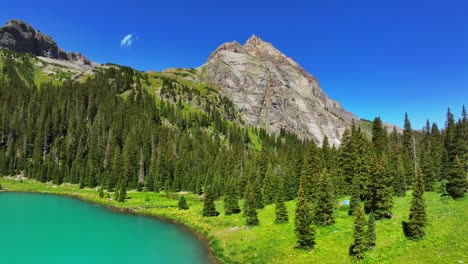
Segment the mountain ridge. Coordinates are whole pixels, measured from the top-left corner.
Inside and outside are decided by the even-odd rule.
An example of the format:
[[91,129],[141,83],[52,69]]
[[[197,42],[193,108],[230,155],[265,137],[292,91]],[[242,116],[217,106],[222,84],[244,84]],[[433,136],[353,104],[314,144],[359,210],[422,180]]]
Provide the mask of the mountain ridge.
[[21,20],[15,19],[10,19],[4,26],[0,27],[0,48],[6,48],[16,52],[27,53],[31,53],[37,56],[63,61],[67,61],[78,65],[91,66],[92,62],[86,57],[79,52],[66,52],[57,45],[53,38],[48,35],[44,34],[37,30],[27,23]]
[[[343,108],[339,102],[329,98],[320,86],[317,78],[308,72],[291,58],[286,56],[271,43],[265,41],[256,35],[252,35],[243,45],[236,41],[223,43],[209,55],[205,63],[192,72],[181,69],[167,69],[161,73],[173,75],[178,79],[184,79],[203,85],[218,87],[220,93],[232,102],[240,117],[240,122],[247,125],[264,128],[270,133],[279,133],[283,130],[294,133],[303,139],[311,139],[320,145],[326,135],[332,145],[340,146],[342,134],[353,122],[357,124],[364,122],[359,118]],[[5,48],[16,52],[31,53],[37,56],[44,64],[42,71],[50,76],[66,71],[73,73],[71,78],[77,80],[84,76],[92,74],[97,67],[109,67],[92,62],[80,53],[63,51],[51,37],[40,32],[21,20],[11,19],[0,30],[0,48]],[[386,124],[387,129],[392,129],[394,125]],[[159,89],[157,86],[150,89]],[[370,134],[367,128],[366,133]]]

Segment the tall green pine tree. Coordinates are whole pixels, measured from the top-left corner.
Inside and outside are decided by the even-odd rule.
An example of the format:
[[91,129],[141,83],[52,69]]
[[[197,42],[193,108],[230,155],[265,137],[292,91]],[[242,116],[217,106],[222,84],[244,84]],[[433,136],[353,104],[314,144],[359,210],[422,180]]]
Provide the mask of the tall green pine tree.
[[315,209],[315,221],[316,225],[321,226],[328,226],[334,223],[333,213],[335,206],[335,200],[332,187],[331,182],[330,176],[326,169],[323,169],[319,179],[318,186],[317,201]]
[[244,207],[244,215],[246,218],[246,225],[249,226],[254,226],[259,225],[259,221],[257,212],[256,203],[255,198],[256,200],[255,190],[254,186],[250,182],[247,188],[246,199]]
[[214,217],[219,215],[219,212],[217,212],[215,207],[214,200],[214,193],[211,186],[207,186],[206,189],[204,201],[203,214],[204,217]]
[[406,236],[411,239],[418,239],[422,238],[425,234],[426,218],[425,204],[424,197],[424,186],[423,177],[418,166],[417,166],[416,171],[414,189],[412,196],[412,200],[409,215],[409,222],[403,222],[403,229]]
[[314,248],[315,244],[315,227],[311,224],[313,224],[313,216],[308,199],[307,191],[306,193],[305,189],[307,185],[305,181],[308,179],[304,173],[301,177],[298,194],[295,215],[295,232],[297,237],[297,241],[296,248],[301,249],[305,249],[309,250]]
[[279,177],[278,182],[278,189],[275,206],[275,213],[276,217],[275,219],[275,223],[279,224],[288,222],[288,212],[286,206],[284,202],[285,198],[284,185],[284,181],[282,177]]
[[364,258],[364,255],[368,248],[368,245],[366,237],[366,233],[365,229],[366,225],[365,213],[361,205],[357,205],[355,209],[354,216],[354,229],[353,236],[354,242],[350,248],[350,253],[355,259],[360,260]]
[[456,199],[464,197],[464,195],[468,187],[467,178],[467,173],[461,160],[457,155],[451,163],[450,169],[448,177],[448,182],[446,186],[447,192],[452,198]]

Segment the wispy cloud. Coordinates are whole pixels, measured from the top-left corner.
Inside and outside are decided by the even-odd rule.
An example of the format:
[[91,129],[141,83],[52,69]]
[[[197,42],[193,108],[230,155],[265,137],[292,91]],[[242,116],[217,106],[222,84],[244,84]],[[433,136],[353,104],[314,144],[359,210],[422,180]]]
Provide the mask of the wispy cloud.
[[120,45],[122,47],[130,47],[135,39],[139,39],[133,35],[135,34],[128,34],[121,40]]

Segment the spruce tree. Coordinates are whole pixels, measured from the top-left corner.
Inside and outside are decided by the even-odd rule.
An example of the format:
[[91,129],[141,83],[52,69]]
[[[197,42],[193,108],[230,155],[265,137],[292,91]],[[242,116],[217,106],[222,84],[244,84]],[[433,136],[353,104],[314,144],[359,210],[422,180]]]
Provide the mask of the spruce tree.
[[286,206],[284,202],[285,198],[284,185],[283,183],[284,181],[282,177],[279,177],[278,182],[278,189],[275,206],[275,214],[276,216],[275,223],[279,224],[288,222],[288,212]]
[[349,186],[350,199],[348,213],[350,216],[354,215],[356,208],[360,205],[361,201],[359,187],[357,183],[356,182],[355,183],[356,179],[353,179],[353,181],[350,187]]
[[307,185],[305,184],[306,178],[304,174],[301,177],[298,194],[295,215],[295,231],[297,238],[296,248],[301,249],[305,249],[309,250],[314,248],[315,242],[315,227],[312,225],[313,221],[313,216],[305,189]]
[[414,190],[412,194],[412,200],[409,215],[409,222],[403,222],[403,230],[406,236],[410,239],[418,239],[422,238],[425,234],[426,218],[425,204],[424,197],[424,186],[423,177],[418,166],[415,171],[416,171],[414,187]]
[[376,237],[375,222],[375,218],[372,212],[369,215],[368,219],[367,228],[367,235],[368,247],[372,249],[373,248],[375,248],[376,244]]
[[257,211],[257,204],[255,200],[256,198],[254,186],[250,182],[247,187],[246,200],[244,206],[244,215],[246,218],[246,225],[249,226],[255,226],[259,224],[258,216]]
[[179,209],[184,210],[188,210],[189,208],[188,206],[184,195],[181,195],[179,199],[178,206]]
[[391,210],[393,207],[393,188],[391,184],[391,180],[388,169],[388,165],[386,155],[382,154],[374,153],[371,164],[371,179],[372,179],[369,183],[367,192],[366,197],[365,208],[366,212],[373,212],[376,219],[391,218]]
[[456,155],[454,159],[451,163],[448,178],[448,182],[446,186],[447,191],[450,196],[455,199],[462,198],[464,195],[468,187],[465,168],[460,158]]
[[239,206],[238,197],[237,184],[236,184],[234,179],[233,179],[229,181],[226,191],[225,200],[224,198],[225,215],[228,215],[237,214],[241,211]]
[[127,185],[126,180],[127,179],[123,178],[120,183],[120,186],[118,194],[118,202],[124,202],[126,198],[126,191]]
[[255,182],[254,180],[253,186],[252,188],[257,191],[252,192],[254,193],[254,199],[256,204],[256,208],[258,209],[262,209],[264,208],[263,197],[263,188],[261,188],[260,176],[257,176]]
[[263,188],[262,186],[263,192],[263,204],[265,205],[269,205],[273,203],[274,203],[276,192],[276,177],[277,177],[275,173],[274,168],[271,163],[268,163],[267,169],[265,175],[265,177],[263,181]]
[[334,223],[333,213],[335,206],[335,200],[331,184],[330,176],[325,168],[323,170],[319,178],[318,187],[317,200],[315,210],[315,221],[316,225],[325,227],[330,225]]
[[315,144],[310,144],[306,152],[303,165],[301,174],[301,178],[303,177],[306,179],[304,183],[304,191],[309,203],[315,200],[316,196],[316,188],[315,184],[316,184],[321,171],[323,166],[321,158],[321,154]]
[[360,260],[364,258],[364,254],[368,247],[365,230],[366,224],[365,214],[363,209],[360,204],[355,207],[354,216],[354,230],[353,237],[354,241],[350,248],[350,253],[355,259]]
[[104,198],[104,193],[102,185],[99,189],[99,196],[100,198]]
[[405,172],[405,181],[407,185],[411,185],[413,181],[415,173],[414,168],[414,159],[413,136],[413,132],[409,118],[407,113],[405,113],[404,128],[402,138],[402,155]]
[[375,152],[381,155],[385,153],[388,147],[387,133],[385,128],[380,118],[381,117],[376,117],[373,122],[372,127],[372,142],[374,149]]
[[394,182],[393,186],[395,195],[396,195],[400,197],[404,197],[406,193],[406,187],[405,172],[403,160],[401,153],[397,157],[396,165],[397,167],[396,168]]
[[219,215],[219,212],[217,212],[215,207],[214,200],[214,193],[211,186],[207,186],[205,194],[204,202],[203,213],[202,215],[205,217],[214,217]]

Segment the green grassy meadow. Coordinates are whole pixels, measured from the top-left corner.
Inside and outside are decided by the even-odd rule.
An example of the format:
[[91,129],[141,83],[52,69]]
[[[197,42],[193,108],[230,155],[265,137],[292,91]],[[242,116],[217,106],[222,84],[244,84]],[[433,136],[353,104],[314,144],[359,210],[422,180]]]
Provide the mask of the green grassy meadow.
[[[202,217],[203,203],[198,195],[190,194],[185,195],[190,209],[185,211],[177,208],[179,194],[173,194],[171,198],[162,193],[129,191],[126,202],[119,203],[107,198],[99,198],[97,189],[79,189],[77,185],[64,185],[58,186],[32,180],[18,181],[11,178],[0,178],[3,189],[9,191],[37,192],[70,195],[93,202],[136,212],[168,218],[186,225],[207,237],[216,256],[224,262],[231,263],[353,263],[348,253],[348,249],[352,242],[353,218],[347,215],[347,206],[339,206],[335,212],[336,223],[330,227],[317,229],[315,250],[310,251],[295,250],[294,217],[295,201],[287,202],[290,220],[288,224],[274,224],[275,214],[273,204],[259,211],[260,225],[250,229],[245,227],[242,213],[238,215],[225,216],[222,201],[216,201],[217,210],[222,213],[219,217],[206,218]],[[468,197],[455,201],[449,197],[441,197],[439,193],[431,192],[425,194],[427,208],[428,224],[425,238],[419,241],[413,241],[406,239],[402,232],[401,221],[407,217],[411,199],[410,193],[404,198],[394,198],[394,218],[376,222],[377,239],[376,248],[367,252],[361,263],[468,263]]]

